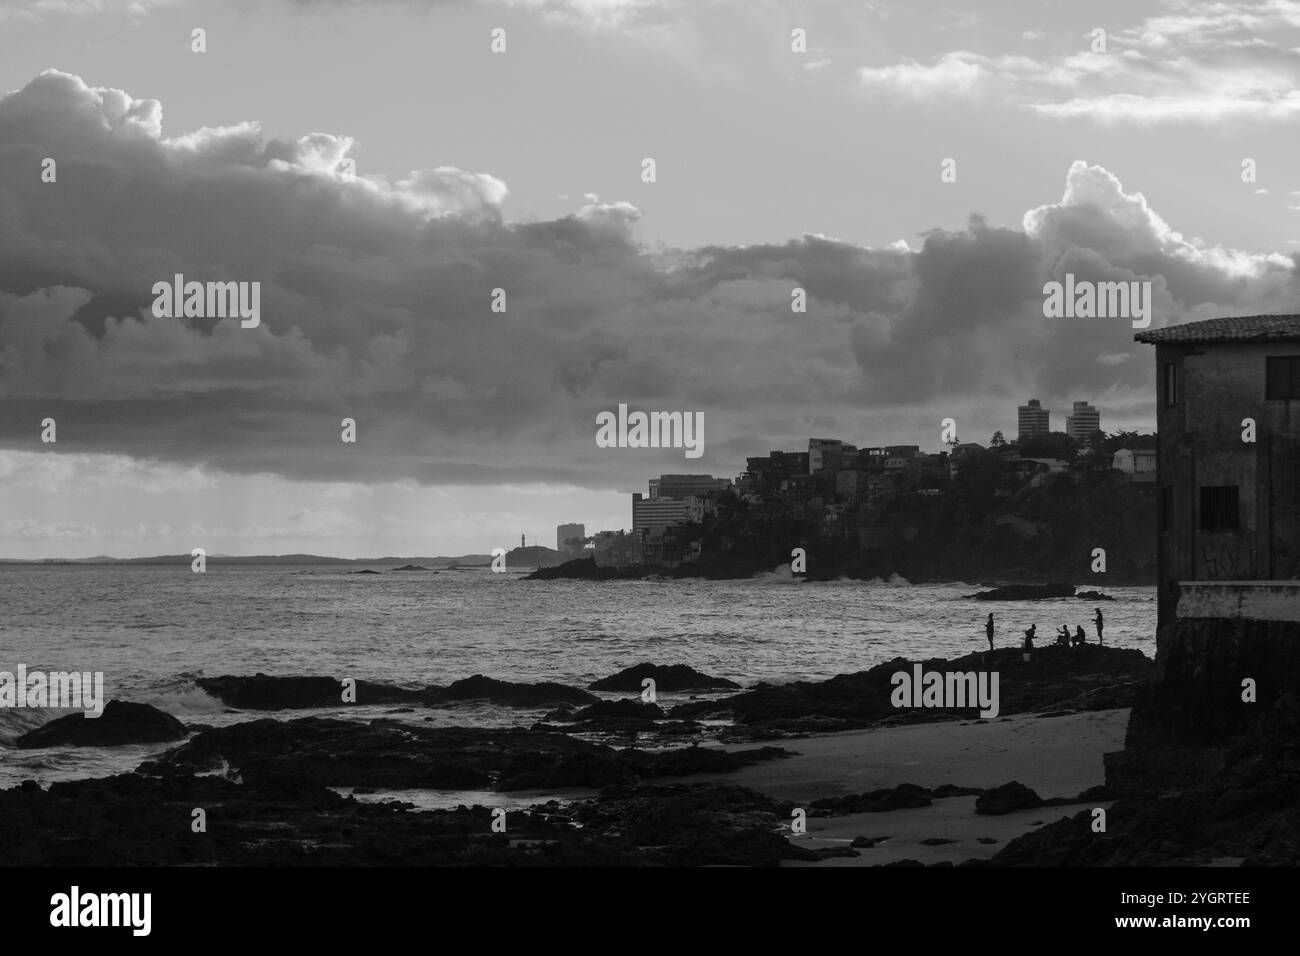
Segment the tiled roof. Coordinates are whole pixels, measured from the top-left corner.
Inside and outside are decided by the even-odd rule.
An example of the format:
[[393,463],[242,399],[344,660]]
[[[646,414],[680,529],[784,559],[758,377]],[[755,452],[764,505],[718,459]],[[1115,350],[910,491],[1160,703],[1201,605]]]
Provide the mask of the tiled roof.
[[1134,336],[1136,341],[1149,344],[1216,342],[1250,342],[1274,340],[1300,340],[1300,314],[1284,315],[1262,315],[1218,318],[1166,327],[1139,333]]

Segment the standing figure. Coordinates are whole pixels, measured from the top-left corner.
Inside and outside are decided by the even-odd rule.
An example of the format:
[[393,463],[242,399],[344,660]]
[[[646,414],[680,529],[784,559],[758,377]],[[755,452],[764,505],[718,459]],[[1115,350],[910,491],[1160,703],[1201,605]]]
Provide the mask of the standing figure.
[[989,612],[985,627],[990,652],[994,649],[994,617],[993,613]]
[[1104,644],[1103,633],[1103,616],[1099,607],[1095,609],[1095,624],[1098,636],[1099,644]]
[[1036,631],[1036,624],[1032,624],[1025,632],[1025,639],[1022,651],[1022,660],[1026,662],[1030,661],[1031,655],[1033,648],[1033,641]]

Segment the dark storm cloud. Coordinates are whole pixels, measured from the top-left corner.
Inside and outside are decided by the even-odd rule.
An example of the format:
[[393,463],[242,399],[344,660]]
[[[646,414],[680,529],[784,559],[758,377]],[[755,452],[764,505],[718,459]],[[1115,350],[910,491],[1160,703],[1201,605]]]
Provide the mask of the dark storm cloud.
[[[161,105],[49,71],[0,102],[0,443],[29,448],[44,416],[59,420],[59,450],[103,451],[301,478],[442,482],[546,480],[607,487],[654,469],[683,470],[681,452],[614,455],[595,446],[595,413],[618,405],[705,413],[706,455],[689,470],[720,469],[780,438],[771,428],[859,422],[870,408],[930,411],[1020,399],[1027,389],[1046,398],[1150,387],[1149,365],[1124,321],[1043,319],[1042,283],[1072,270],[1082,278],[1157,277],[1157,324],[1187,316],[1294,308],[1297,269],[1291,259],[1231,253],[1185,241],[1105,170],[1079,163],[1070,170],[1063,200],[1028,212],[1022,228],[993,227],[975,215],[964,231],[927,233],[920,251],[869,249],[815,236],[776,245],[651,252],[634,239],[638,211],[627,203],[592,204],[561,220],[508,224],[499,211],[507,186],[490,175],[440,166],[393,181],[343,172],[352,142],[317,132],[292,142],[265,138],[254,123],[164,138]],[[177,272],[191,280],[260,281],[262,326],[242,329],[237,320],[154,318],[152,286]],[[358,445],[338,441],[342,417],[358,420]],[[791,289],[807,289],[808,313],[791,313]],[[508,312],[491,312],[492,289],[506,289]],[[57,160],[57,183],[41,182],[43,158]]]

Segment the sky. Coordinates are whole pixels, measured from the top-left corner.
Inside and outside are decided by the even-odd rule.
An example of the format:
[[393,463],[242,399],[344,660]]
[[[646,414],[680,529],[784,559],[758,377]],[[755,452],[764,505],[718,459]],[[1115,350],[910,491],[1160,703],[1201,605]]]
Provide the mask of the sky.
[[[658,473],[739,474],[748,456],[805,448],[811,436],[940,450],[941,420],[952,417],[963,442],[1016,430],[1016,406],[1039,397],[1060,429],[1072,401],[1092,401],[1106,430],[1154,428],[1153,356],[1125,319],[1045,319],[1043,284],[1063,278],[1151,282],[1155,327],[1223,315],[1300,312],[1300,174],[1293,152],[1300,111],[1300,2],[994,3],[678,0],[0,0],[0,556],[27,558],[174,553],[314,553],[342,556],[482,553],[521,540],[554,546],[556,524],[582,521],[589,531],[630,527],[630,495]],[[261,322],[155,316],[153,286],[179,273],[192,280],[260,282]],[[597,446],[596,414],[619,407],[703,414],[705,452]],[[342,419],[356,420],[356,442],[340,441]],[[791,310],[794,289],[806,290],[806,312]]]

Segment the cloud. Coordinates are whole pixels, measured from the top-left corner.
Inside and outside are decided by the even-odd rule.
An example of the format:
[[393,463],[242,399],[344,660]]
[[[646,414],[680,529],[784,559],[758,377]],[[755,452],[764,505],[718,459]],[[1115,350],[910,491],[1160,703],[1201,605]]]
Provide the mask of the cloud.
[[598,29],[617,28],[637,19],[647,13],[676,5],[670,0],[494,0],[496,3],[535,10],[560,21],[577,23]]
[[895,64],[861,68],[858,78],[866,89],[918,100],[965,98],[1012,103],[1046,117],[1144,125],[1171,122],[1212,123],[1229,120],[1288,122],[1300,117],[1300,49],[1300,1],[1270,0],[1264,3],[1175,0],[1166,14],[1149,17],[1135,26],[1107,34],[1104,52],[1094,52],[1092,36],[1080,37],[1076,49],[1053,56],[992,55],[964,50],[948,51],[926,63],[908,59]]
[[[173,470],[179,483],[204,469],[355,487],[407,481],[428,485],[537,485],[631,489],[649,472],[683,469],[681,450],[598,449],[594,415],[624,402],[643,409],[705,413],[705,456],[690,467],[726,475],[747,456],[806,437],[811,426],[859,440],[970,408],[1040,394],[1045,400],[1104,394],[1135,408],[1150,403],[1151,366],[1127,322],[1044,320],[1042,283],[1072,270],[1080,278],[1145,278],[1157,289],[1157,323],[1222,314],[1294,310],[1297,257],[1229,249],[1186,238],[1108,170],[1077,161],[1069,170],[1061,200],[1029,210],[1019,228],[993,226],[975,214],[965,229],[930,231],[918,245],[868,249],[816,235],[754,246],[651,250],[637,240],[638,208],[591,194],[575,213],[556,219],[509,223],[499,209],[507,186],[490,174],[437,166],[393,180],[342,170],[353,144],[343,133],[268,139],[254,122],[165,136],[161,105],[48,72],[0,102],[0,447],[58,462],[76,455],[112,455]],[[154,318],[152,286],[178,273],[197,281],[260,281],[262,325],[244,330],[236,319]],[[38,423],[47,416],[58,421],[58,445],[40,445]],[[303,529],[329,529],[333,517],[302,513]],[[341,442],[341,419],[357,420],[357,443]],[[41,182],[42,158],[57,158],[57,181]],[[795,287],[807,290],[807,313],[790,310]],[[1097,356],[1131,354],[1138,360],[1108,364]],[[495,289],[505,292],[505,311],[492,310]]]
[[124,16],[134,23],[142,20],[157,10],[177,6],[185,0],[4,0],[4,5],[0,7],[0,23],[7,19],[36,23],[55,16],[86,16],[105,15]]

